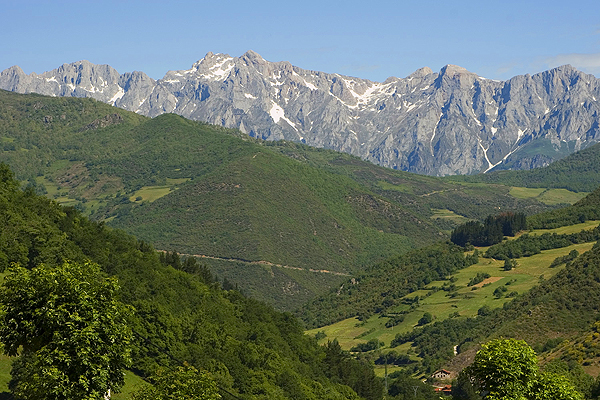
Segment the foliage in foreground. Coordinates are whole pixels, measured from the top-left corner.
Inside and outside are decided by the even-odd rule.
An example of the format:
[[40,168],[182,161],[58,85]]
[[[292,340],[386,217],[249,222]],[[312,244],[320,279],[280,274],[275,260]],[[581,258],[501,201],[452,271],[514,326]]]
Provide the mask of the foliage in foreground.
[[96,264],[86,264],[66,263],[56,267],[41,265],[30,270],[20,267],[11,268],[0,290],[0,302],[2,309],[0,316],[0,341],[3,345],[4,353],[10,356],[19,356],[13,364],[11,388],[17,398],[27,400],[58,399],[101,399],[110,391],[117,391],[123,383],[124,369],[130,365],[130,348],[131,332],[126,323],[130,309],[116,299],[118,287],[116,279],[105,278]]
[[497,339],[487,343],[478,351],[472,364],[462,372],[468,376],[478,392],[487,399],[492,400],[579,400],[583,398],[566,378],[553,373],[539,372],[538,362],[534,350],[525,341],[512,339]]
[[168,370],[160,369],[152,378],[152,384],[145,387],[134,393],[132,400],[218,400],[221,398],[216,383],[206,371],[199,371],[190,365],[186,365],[172,370]]
[[[79,265],[87,275],[88,260],[99,265],[102,271],[117,278],[121,287],[119,300],[134,307],[135,311],[127,320],[128,327],[137,334],[131,339],[133,371],[143,376],[150,376],[160,368],[171,368],[179,366],[166,354],[209,372],[220,388],[245,399],[287,399],[291,398],[354,399],[359,395],[366,399],[379,400],[382,395],[381,384],[374,374],[372,366],[357,361],[340,351],[336,353],[318,346],[316,340],[305,335],[299,321],[289,313],[281,313],[262,303],[245,297],[235,290],[223,290],[220,282],[215,281],[203,266],[197,265],[195,260],[180,262],[172,254],[161,257],[151,246],[124,233],[91,221],[72,208],[64,208],[30,191],[21,191],[8,168],[0,163],[0,221],[4,222],[0,231],[0,254],[5,263],[18,262],[32,270],[19,269],[25,277],[43,270],[53,271],[52,265]],[[78,325],[74,323],[44,329],[52,339],[51,328],[56,328],[59,340],[55,345],[78,349],[78,354],[64,353],[74,361],[81,357],[104,356],[106,352],[88,351],[93,344],[85,329],[72,333]],[[45,353],[38,359],[22,359],[15,366],[16,375],[34,383],[32,371],[48,359]],[[41,310],[49,315],[80,317],[68,311],[41,303]],[[31,284],[31,307],[46,288],[41,282],[38,289]],[[29,348],[22,348],[30,354],[38,348],[45,336]],[[16,351],[21,342],[11,342],[7,348]],[[17,334],[18,330],[10,329],[5,324],[6,335]],[[7,302],[19,299],[12,294],[3,296]],[[57,285],[51,278],[47,290]],[[107,387],[101,386],[97,392],[103,394]],[[39,393],[28,398],[45,398]],[[90,277],[97,276],[92,267]],[[33,330],[34,324],[23,327]],[[70,398],[87,398],[77,395]]]

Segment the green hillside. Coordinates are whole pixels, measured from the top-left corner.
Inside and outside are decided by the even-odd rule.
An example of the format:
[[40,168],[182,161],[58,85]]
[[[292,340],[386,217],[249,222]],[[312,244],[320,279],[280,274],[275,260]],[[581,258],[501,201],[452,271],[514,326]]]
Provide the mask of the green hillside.
[[528,220],[528,224],[531,229],[547,228],[553,228],[571,225],[589,220],[600,220],[600,187],[587,196],[570,206],[555,210],[545,212],[532,216]]
[[562,188],[577,192],[589,192],[600,186],[600,143],[569,155],[545,167],[530,170],[510,171],[494,171],[484,174],[445,178],[451,181],[494,183],[520,187],[537,188]]
[[[582,222],[564,223],[553,229],[538,229],[492,246],[464,252],[450,243],[431,246],[379,263],[364,274],[350,279],[328,294],[317,298],[302,309],[301,315],[307,324],[314,327],[310,332],[323,340],[338,339],[344,349],[358,349],[375,340],[384,342],[383,353],[391,353],[400,361],[388,370],[407,370],[419,374],[431,372],[441,367],[457,372],[471,361],[478,344],[497,337],[514,337],[526,340],[542,354],[546,363],[559,358],[572,364],[571,369],[583,368],[595,376],[600,372],[600,348],[594,323],[599,316],[597,304],[600,288],[597,284],[600,265],[600,248],[596,243],[600,237],[599,220]],[[597,212],[600,207],[596,191],[574,205],[564,209],[529,217],[539,225],[550,225],[556,214],[577,215],[583,209],[590,213]],[[381,353],[371,351],[363,354],[375,362]],[[379,365],[379,374],[383,375],[383,365]],[[551,352],[562,340],[563,345]]]
[[443,237],[431,222],[421,220],[398,205],[384,200],[366,190],[351,179],[329,173],[277,154],[264,147],[249,144],[240,148],[234,159],[224,165],[181,186],[178,190],[156,200],[121,210],[112,225],[121,227],[154,243],[160,248],[177,249],[189,253],[247,260],[266,260],[275,263],[345,272],[354,270],[354,266],[367,264],[382,255],[405,250],[416,245],[417,241],[431,241],[431,237]]
[[[41,264],[59,265],[67,260],[84,265],[87,260],[97,263],[107,275],[116,277],[120,285],[120,300],[133,307],[134,312],[127,322],[134,333],[132,371],[141,376],[153,375],[159,367],[172,368],[181,360],[208,371],[217,383],[223,395],[233,394],[236,398],[261,399],[319,398],[326,399],[359,399],[381,399],[383,385],[376,379],[370,366],[359,363],[335,348],[319,347],[314,339],[304,335],[298,320],[288,313],[279,313],[263,303],[244,297],[236,290],[222,290],[220,282],[214,281],[206,267],[190,259],[183,261],[177,257],[160,255],[151,246],[124,233],[90,221],[72,208],[63,209],[54,202],[34,194],[32,190],[21,191],[5,164],[0,165],[0,273],[6,273],[6,269],[13,261],[32,269]],[[5,357],[0,360],[0,383],[5,383],[9,360]],[[5,387],[0,387],[2,398],[8,398]],[[129,374],[127,382],[141,382]]]
[[[592,373],[600,371],[596,321],[600,294],[599,210],[600,188],[579,200],[583,194],[554,189],[533,192],[524,181],[505,184],[440,179],[381,168],[348,155],[286,142],[263,142],[224,128],[189,121],[171,114],[149,119],[85,99],[59,99],[0,92],[0,142],[3,146],[2,159],[16,169],[18,182],[3,164],[0,170],[0,271],[15,263],[28,267],[91,260],[121,281],[121,299],[137,309],[129,325],[141,334],[135,344],[132,381],[173,363],[163,350],[210,372],[222,388],[243,398],[267,399],[304,398],[382,398],[382,382],[373,376],[373,362],[379,375],[384,375],[383,354],[389,354],[393,370],[421,376],[444,366],[456,372],[469,362],[480,343],[499,336],[525,338],[546,359],[582,364]],[[457,224],[506,211],[525,212],[530,231],[487,248],[462,248],[444,240]],[[291,314],[279,313],[256,299],[265,300],[280,309],[296,309],[324,346],[302,334],[301,324]],[[6,381],[7,359],[0,359],[0,384]],[[184,258],[154,251],[154,247],[197,257]],[[63,208],[36,192],[72,207]],[[343,351],[353,349],[359,362]],[[138,235],[138,240],[113,226]],[[253,298],[243,297],[234,287]]]
[[[551,349],[563,340],[575,338],[590,329],[598,316],[598,297],[600,293],[596,276],[600,267],[600,248],[596,245],[554,274],[544,273],[544,277],[527,292],[510,301],[504,303],[502,307],[488,308],[486,312],[479,312],[475,317],[461,318],[449,318],[397,336],[391,345],[409,345],[414,354],[418,354],[424,366],[431,370],[445,364],[460,368],[467,363],[478,345],[492,337],[513,337],[523,339],[540,351]],[[453,356],[453,346],[457,346],[458,355],[452,364],[448,364]]]
[[[515,194],[511,186],[500,184],[487,184],[458,182],[380,167],[343,153],[320,149],[315,149],[301,144],[285,142],[267,142],[266,145],[292,158],[334,173],[347,176],[374,192],[411,210],[417,214],[430,218],[443,229],[451,229],[458,224],[454,219],[460,220],[464,218],[481,219],[500,210],[520,211],[530,215],[538,213],[549,208],[556,208],[558,204],[573,203],[565,196],[564,201],[553,201],[547,202],[545,198]],[[453,219],[444,218],[450,214],[454,215]]]
[[480,218],[499,210],[519,210],[531,214],[557,207],[535,199],[513,196],[509,186],[450,182],[378,167],[349,155],[287,142],[266,142],[250,138],[237,131],[191,121],[175,115],[165,115],[150,119],[88,99],[53,98],[0,91],[0,139],[3,149],[1,160],[8,163],[25,185],[63,204],[74,206],[92,219],[125,229],[161,249],[202,256],[218,275],[238,284],[246,293],[287,310],[293,309],[344,280],[345,275],[357,273],[370,264],[441,239],[457,224],[468,218]]

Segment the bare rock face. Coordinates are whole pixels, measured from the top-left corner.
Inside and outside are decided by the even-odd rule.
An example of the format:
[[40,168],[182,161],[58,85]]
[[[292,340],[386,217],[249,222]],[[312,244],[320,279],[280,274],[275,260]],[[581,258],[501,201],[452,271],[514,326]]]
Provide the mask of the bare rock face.
[[34,92],[54,96],[91,97],[128,110],[150,116],[173,112],[188,118],[239,129],[250,136],[271,140],[285,139],[350,153],[384,166],[428,175],[472,174],[498,168],[528,168],[540,166],[599,141],[600,81],[567,65],[534,75],[517,76],[507,81],[488,80],[457,66],[447,64],[438,74],[425,67],[404,78],[391,77],[382,83],[352,77],[300,69],[287,62],[268,62],[252,50],[239,57],[209,53],[188,70],[170,71],[157,82],[141,72],[119,74],[108,65],[95,65],[85,61],[68,64],[40,75],[26,75],[17,65],[0,73],[0,88],[22,93]]

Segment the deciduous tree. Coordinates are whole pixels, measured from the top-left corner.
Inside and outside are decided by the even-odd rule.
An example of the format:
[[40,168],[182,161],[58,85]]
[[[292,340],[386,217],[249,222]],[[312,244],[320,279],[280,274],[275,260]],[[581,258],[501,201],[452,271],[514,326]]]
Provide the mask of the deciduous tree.
[[17,266],[10,270],[0,290],[0,339],[5,354],[20,357],[13,363],[11,389],[17,398],[43,400],[102,399],[109,390],[116,391],[123,383],[123,371],[130,362],[130,333],[125,321],[130,309],[115,298],[118,288],[116,279],[106,278],[95,264],[66,263],[56,267],[42,265],[30,270]]
[[466,373],[482,396],[489,400],[582,400],[582,395],[577,392],[566,378],[556,374],[539,372],[536,355],[533,349],[523,340],[507,339],[497,339],[484,344],[476,355],[473,363],[466,369]]

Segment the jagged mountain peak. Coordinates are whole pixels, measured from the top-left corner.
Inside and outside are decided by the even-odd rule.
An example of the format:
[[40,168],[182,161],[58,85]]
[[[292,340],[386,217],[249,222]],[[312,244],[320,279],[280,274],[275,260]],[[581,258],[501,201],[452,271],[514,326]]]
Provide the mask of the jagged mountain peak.
[[261,55],[254,51],[250,49],[239,58],[246,59],[255,61],[265,61],[263,57]]
[[566,64],[550,69],[550,71],[558,72],[571,73],[575,72],[578,73],[582,73],[582,72],[576,69],[576,68],[569,64]]
[[463,74],[468,74],[477,75],[460,66],[451,64],[447,64],[440,70],[440,74],[443,74],[451,76]]
[[14,65],[8,68],[4,71],[1,73],[7,73],[13,74],[15,73],[25,75],[25,74],[21,67],[17,65]]
[[506,81],[498,81],[482,78],[462,67],[448,64],[437,73],[426,67],[420,68],[404,79],[391,77],[382,83],[359,78],[302,69],[286,61],[270,62],[251,49],[239,57],[209,52],[188,70],[170,71],[157,82],[141,72],[119,74],[108,65],[95,65],[86,61],[68,64],[40,75],[25,75],[17,65],[0,73],[0,88],[24,93],[33,92],[55,96],[92,97],[126,109],[151,116],[174,112],[188,118],[240,129],[249,135],[271,140],[285,139],[348,152],[384,166],[433,175],[462,174],[481,172],[505,166],[538,166],[527,160],[528,155],[542,150],[545,161],[599,142],[600,84],[598,79],[567,65],[537,74],[516,76]]
[[189,70],[177,71],[169,71],[174,73],[177,75],[195,75],[199,78],[214,80],[223,80],[234,65],[234,58],[227,54],[208,52],[205,57],[195,62]]
[[471,83],[478,79],[483,79],[478,75],[470,71],[463,67],[455,65],[449,64],[440,69],[438,76],[438,80],[445,80],[445,79],[463,82],[467,82]]
[[58,68],[80,67],[84,67],[87,66],[92,67],[97,65],[95,64],[94,64],[89,61],[84,59],[85,60],[81,60],[69,63],[63,63],[61,67]]
[[405,78],[407,79],[416,78],[422,78],[433,73],[433,71],[428,67],[423,67],[418,69]]
[[459,91],[470,90],[477,81],[483,80],[476,74],[467,70],[467,69],[456,65],[448,64],[441,69],[436,80],[436,88],[443,89],[446,93],[450,90],[455,91]]

